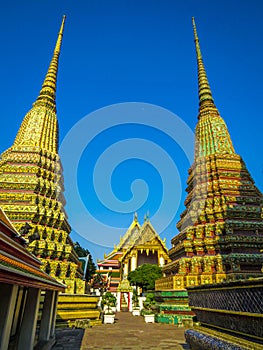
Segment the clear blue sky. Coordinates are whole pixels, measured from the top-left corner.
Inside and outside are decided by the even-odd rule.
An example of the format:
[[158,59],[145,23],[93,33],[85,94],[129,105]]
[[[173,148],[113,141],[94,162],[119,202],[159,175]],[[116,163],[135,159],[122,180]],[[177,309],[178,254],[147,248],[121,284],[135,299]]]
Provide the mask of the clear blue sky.
[[[176,223],[184,207],[187,172],[191,162],[187,147],[178,135],[168,137],[165,132],[177,127],[168,112],[162,112],[161,107],[177,115],[193,131],[197,121],[198,106],[196,61],[192,30],[191,17],[195,16],[204,61],[215,102],[228,127],[236,152],[242,156],[259,189],[263,190],[262,123],[263,71],[262,24],[263,2],[259,0],[223,0],[219,1],[197,0],[137,0],[27,1],[11,1],[2,3],[0,17],[1,53],[0,60],[1,82],[1,153],[12,144],[22,120],[39,93],[54,47],[63,14],[67,15],[59,67],[57,98],[58,117],[60,128],[60,144],[71,129],[77,125],[77,134],[83,141],[81,154],[75,155],[78,136],[70,133],[66,156],[61,155],[65,171],[65,192],[69,221],[72,226],[72,240],[77,240],[91,251],[95,259],[102,256],[114,242],[118,243],[120,234],[124,234],[132,220],[133,212],[137,209],[140,223],[148,210],[162,238],[166,237],[168,247],[173,236],[177,234]],[[125,124],[114,121],[119,110],[110,107],[98,112],[103,107],[126,102],[149,104],[157,106],[134,104],[140,110],[148,113],[140,115],[135,112],[129,113],[133,106],[124,104]],[[86,213],[81,212],[72,193],[75,188],[75,182]],[[144,183],[137,181],[133,188],[139,197],[132,199],[131,186],[135,179],[143,179]],[[167,209],[159,211],[164,191]],[[72,173],[74,160],[79,158],[75,179]],[[187,137],[187,141],[192,149],[192,139]],[[96,163],[100,156],[103,158],[97,168]],[[150,118],[155,113],[152,119],[157,126],[151,125]],[[111,171],[110,166],[114,167],[112,176],[107,177]],[[85,124],[76,124],[84,117]],[[102,131],[105,122],[110,128]],[[96,183],[93,187],[93,175]]]

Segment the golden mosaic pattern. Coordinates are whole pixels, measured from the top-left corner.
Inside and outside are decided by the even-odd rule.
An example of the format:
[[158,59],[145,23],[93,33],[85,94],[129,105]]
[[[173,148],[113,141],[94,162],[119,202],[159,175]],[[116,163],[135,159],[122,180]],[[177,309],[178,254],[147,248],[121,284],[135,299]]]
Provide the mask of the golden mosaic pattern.
[[241,157],[235,153],[226,125],[215,106],[202,59],[195,23],[193,20],[198,69],[199,101],[199,113],[195,136],[195,157],[194,162],[188,172],[186,206],[177,225],[179,232],[171,241],[172,247],[168,253],[173,262],[166,265],[163,270],[166,276],[156,282],[156,290],[179,289],[197,285],[219,283],[227,279],[231,280],[262,276],[261,270],[263,261],[261,251],[263,247],[263,194],[258,190]]
[[59,58],[62,40],[65,18],[64,16],[51,62],[39,95],[31,110],[26,114],[18,132],[13,145],[2,154],[0,164],[0,205],[17,230],[21,231],[26,223],[30,224],[31,228],[25,235],[28,241],[28,249],[42,261],[41,269],[67,285],[67,292],[84,293],[84,283],[82,279],[82,272],[71,240],[69,236],[71,229],[64,209],[65,201],[63,193],[64,189],[61,163],[58,154],[58,125],[56,113],[56,84]]

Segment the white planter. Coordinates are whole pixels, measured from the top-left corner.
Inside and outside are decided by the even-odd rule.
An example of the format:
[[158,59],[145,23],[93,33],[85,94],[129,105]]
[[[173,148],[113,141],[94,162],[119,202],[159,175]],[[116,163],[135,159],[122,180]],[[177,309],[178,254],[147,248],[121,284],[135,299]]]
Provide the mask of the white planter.
[[147,323],[155,323],[155,315],[154,314],[150,314],[148,315],[144,315],[145,321]]
[[114,323],[115,315],[116,314],[104,314],[104,324],[112,324]]
[[140,316],[140,309],[133,309],[132,311],[132,315],[135,316]]

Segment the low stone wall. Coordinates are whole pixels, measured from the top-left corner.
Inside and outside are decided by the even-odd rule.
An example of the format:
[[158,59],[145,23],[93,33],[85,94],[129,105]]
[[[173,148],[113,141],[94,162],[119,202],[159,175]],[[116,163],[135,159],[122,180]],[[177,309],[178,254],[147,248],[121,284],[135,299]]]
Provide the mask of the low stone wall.
[[159,312],[156,316],[156,322],[161,323],[173,324],[180,327],[181,326],[188,327],[193,325],[193,320],[194,314],[191,310],[188,304],[188,295],[186,290],[172,290],[168,291],[155,291],[155,300],[158,302]]
[[233,350],[262,350],[262,345],[239,338],[228,335],[223,334],[219,332],[212,330],[205,329],[199,326],[198,329],[190,329],[185,332],[185,337],[186,341],[190,346],[191,350],[220,350],[224,349]]
[[[189,343],[198,342],[198,341],[204,345],[200,349],[207,349],[204,344],[212,337],[211,330],[215,332],[220,333],[217,337],[221,335],[225,342],[231,338],[231,342],[235,342],[239,345],[241,340],[243,348],[251,349],[249,341],[262,348],[263,342],[263,278],[254,279],[225,283],[188,288],[189,305],[197,317],[197,320],[202,327],[202,331],[197,327],[194,332],[189,331],[186,335]],[[204,334],[206,328],[209,333],[206,338]],[[200,348],[195,346],[192,345],[194,350]],[[246,341],[249,343],[246,348]],[[215,349],[220,349],[220,347],[215,347]]]
[[102,323],[100,316],[101,312],[97,305],[98,305],[99,297],[97,296],[70,294],[60,294],[58,298],[58,302],[56,322],[56,327],[63,327],[67,326],[72,327],[79,327],[80,324],[86,325],[90,326],[97,325]]

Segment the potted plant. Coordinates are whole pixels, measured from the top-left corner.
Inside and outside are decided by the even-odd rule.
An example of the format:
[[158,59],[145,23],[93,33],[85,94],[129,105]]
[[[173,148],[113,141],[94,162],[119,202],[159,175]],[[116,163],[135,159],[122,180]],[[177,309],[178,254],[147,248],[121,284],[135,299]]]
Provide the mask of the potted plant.
[[133,292],[132,300],[133,304],[133,308],[132,313],[133,316],[140,316],[139,298],[138,296],[137,289],[134,289]]
[[107,292],[103,294],[101,304],[103,305],[104,311],[104,323],[114,323],[115,313],[113,312],[113,308],[115,308],[117,299],[111,292]]
[[146,299],[143,303],[144,309],[142,310],[142,314],[144,317],[146,323],[154,323],[155,321],[155,314],[154,310],[156,310],[156,304],[153,293],[149,293],[146,295]]

